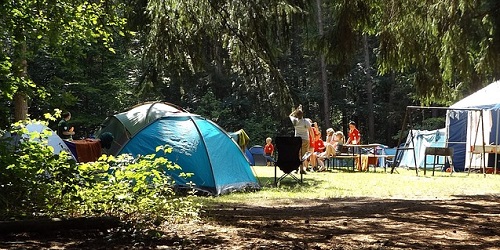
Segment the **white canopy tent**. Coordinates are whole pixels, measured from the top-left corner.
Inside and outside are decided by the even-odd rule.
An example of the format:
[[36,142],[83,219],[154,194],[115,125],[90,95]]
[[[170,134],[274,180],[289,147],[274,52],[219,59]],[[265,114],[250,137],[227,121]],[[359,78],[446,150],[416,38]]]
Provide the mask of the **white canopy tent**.
[[[499,135],[500,103],[500,81],[496,81],[483,88],[449,107],[446,119],[446,125],[448,137],[448,143],[449,147],[453,147],[455,152],[453,158],[455,166],[460,169],[473,168],[480,168],[485,164],[497,168],[498,160],[497,154],[485,154],[485,145],[491,148],[489,145],[498,145],[500,141]],[[478,109],[476,110],[459,110],[461,109]]]

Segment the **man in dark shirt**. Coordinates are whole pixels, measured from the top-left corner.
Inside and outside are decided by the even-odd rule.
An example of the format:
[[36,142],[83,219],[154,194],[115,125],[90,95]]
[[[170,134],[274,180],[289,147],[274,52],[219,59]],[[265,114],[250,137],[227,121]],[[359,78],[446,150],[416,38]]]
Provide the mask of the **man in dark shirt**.
[[68,122],[71,118],[71,114],[70,112],[66,112],[62,114],[62,119],[58,124],[57,132],[60,137],[64,140],[72,140],[72,136],[75,134],[73,130],[75,129],[73,127],[69,127],[69,123]]

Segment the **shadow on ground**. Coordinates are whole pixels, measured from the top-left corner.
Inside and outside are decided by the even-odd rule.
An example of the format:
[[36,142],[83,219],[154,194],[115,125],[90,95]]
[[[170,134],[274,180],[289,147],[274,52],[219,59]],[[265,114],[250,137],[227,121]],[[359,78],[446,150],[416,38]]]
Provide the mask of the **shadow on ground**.
[[274,241],[289,247],[324,249],[339,247],[343,249],[350,248],[356,249],[363,248],[412,248],[489,249],[500,245],[500,231],[497,226],[500,221],[500,205],[497,197],[483,196],[464,196],[449,200],[384,200],[363,198],[318,200],[298,200],[294,204],[257,206],[238,204],[215,205],[207,210],[205,217],[224,228],[238,228],[238,235],[242,240],[258,242],[271,246]]
[[132,248],[149,249],[153,248],[174,249],[431,249],[493,249],[500,245],[500,230],[497,226],[500,222],[500,205],[497,196],[462,196],[447,200],[398,200],[363,198],[324,199],[318,200],[310,199],[294,200],[293,203],[281,204],[277,201],[269,202],[250,201],[245,203],[223,204],[214,203],[204,209],[201,222],[175,225],[166,225],[157,229],[163,232],[163,236],[153,239],[144,235],[114,234],[112,238],[108,232],[86,231],[48,232],[44,234],[30,234],[0,235],[0,248],[36,249],[46,248],[87,249],[115,249]]

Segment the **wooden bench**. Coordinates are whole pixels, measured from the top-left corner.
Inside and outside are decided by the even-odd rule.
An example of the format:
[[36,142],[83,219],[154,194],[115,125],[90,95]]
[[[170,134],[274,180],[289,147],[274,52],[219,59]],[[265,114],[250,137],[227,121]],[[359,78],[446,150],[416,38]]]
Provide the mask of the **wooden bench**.
[[358,154],[339,154],[328,157],[326,160],[325,158],[325,160],[327,164],[327,168],[330,168],[330,162],[332,170],[335,169],[336,161],[336,160],[347,159],[353,159],[352,170],[353,171],[355,171],[355,159],[359,159],[360,155]]

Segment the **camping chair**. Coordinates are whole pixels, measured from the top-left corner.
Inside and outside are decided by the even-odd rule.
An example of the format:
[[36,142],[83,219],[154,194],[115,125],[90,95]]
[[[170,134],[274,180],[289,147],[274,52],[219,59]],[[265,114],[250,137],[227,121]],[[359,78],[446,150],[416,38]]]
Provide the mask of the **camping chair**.
[[[302,163],[299,158],[299,154],[302,142],[301,137],[275,137],[275,148],[276,154],[274,168],[275,166],[275,185],[278,186],[278,183],[282,180],[287,176],[289,176],[297,181],[297,182],[302,183],[303,177],[301,172],[300,180],[291,172],[297,170]],[[277,167],[284,173],[281,177],[277,178]]]

